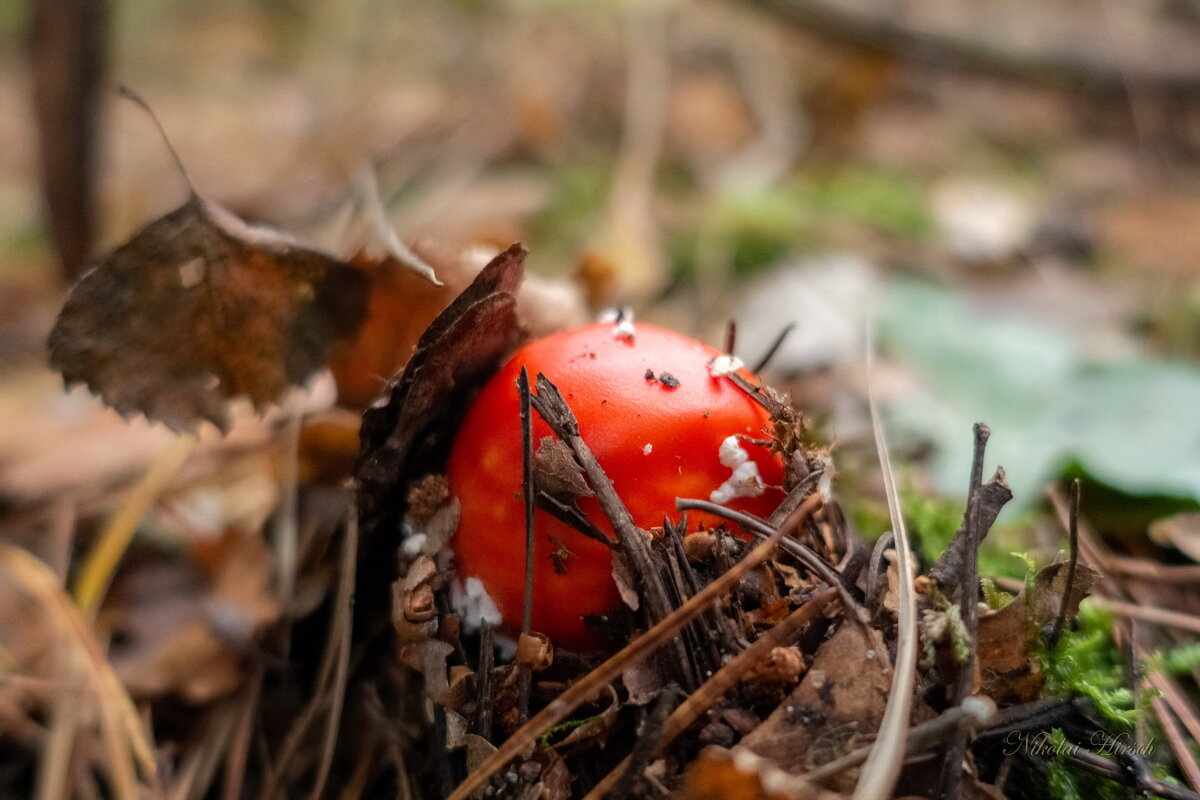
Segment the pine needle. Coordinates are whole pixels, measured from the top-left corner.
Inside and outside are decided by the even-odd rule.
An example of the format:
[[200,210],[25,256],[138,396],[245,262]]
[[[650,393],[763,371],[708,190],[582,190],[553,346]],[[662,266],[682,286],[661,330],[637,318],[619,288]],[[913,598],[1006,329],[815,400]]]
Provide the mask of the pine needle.
[[73,595],[76,604],[86,619],[93,619],[116,569],[139,525],[173,479],[197,445],[198,439],[194,434],[185,434],[175,438],[164,452],[154,461],[149,470],[131,490],[90,549],[75,583]]
[[917,652],[916,597],[913,582],[912,555],[900,506],[891,462],[872,384],[873,362],[873,333],[868,325],[867,346],[867,364],[868,394],[873,428],[895,539],[899,580],[899,606],[897,651],[890,694],[874,747],[864,765],[853,796],[854,800],[882,800],[891,793],[903,763],[913,690]]

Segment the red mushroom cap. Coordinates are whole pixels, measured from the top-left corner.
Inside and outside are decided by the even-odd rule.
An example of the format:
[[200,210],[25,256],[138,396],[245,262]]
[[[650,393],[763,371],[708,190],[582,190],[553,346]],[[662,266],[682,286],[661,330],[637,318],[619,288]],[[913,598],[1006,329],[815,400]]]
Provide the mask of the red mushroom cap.
[[[639,527],[661,526],[665,514],[677,518],[676,497],[708,499],[731,478],[737,459],[755,463],[761,491],[753,489],[753,479],[741,483],[753,494],[729,500],[729,507],[767,516],[782,500],[782,462],[763,445],[730,436],[766,439],[769,426],[768,412],[725,376],[714,377],[709,364],[720,353],[690,337],[640,323],[632,337],[620,336],[612,324],[601,323],[552,335],[526,345],[486,384],[470,408],[457,435],[447,468],[450,491],[461,502],[461,520],[452,542],[460,579],[478,578],[497,605],[507,630],[513,633],[522,618],[524,585],[524,504],[522,494],[522,452],[516,379],[524,365],[532,380],[540,371],[557,386],[577,417],[581,432]],[[540,510],[535,514],[534,630],[547,634],[556,645],[578,650],[595,650],[598,639],[584,627],[583,616],[610,613],[620,604],[609,549]],[[581,497],[577,504],[590,520],[612,537],[612,528],[594,497]],[[689,530],[718,525],[720,519],[689,511]],[[534,411],[533,446],[553,433]]]

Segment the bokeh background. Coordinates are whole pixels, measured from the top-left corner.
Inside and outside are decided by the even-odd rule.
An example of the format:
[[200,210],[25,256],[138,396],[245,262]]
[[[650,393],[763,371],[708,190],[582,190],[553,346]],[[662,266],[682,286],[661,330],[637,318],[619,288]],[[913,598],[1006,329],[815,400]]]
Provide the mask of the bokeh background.
[[[896,441],[912,447],[914,481],[947,492],[961,489],[973,420],[987,420],[997,432],[991,447],[1025,506],[1038,503],[1041,483],[1064,470],[1083,470],[1112,487],[1141,495],[1200,497],[1200,437],[1195,357],[1200,346],[1200,161],[1200,11],[1190,2],[947,3],[705,2],[171,2],[99,3],[92,199],[77,209],[58,201],[66,249],[91,254],[60,267],[51,232],[43,175],[32,92],[35,62],[45,84],[66,68],[63,38],[32,25],[35,5],[7,4],[2,24],[0,244],[3,249],[0,355],[9,371],[41,364],[43,339],[69,276],[184,199],[185,190],[146,114],[114,94],[118,83],[133,87],[152,105],[201,193],[251,220],[272,223],[333,250],[365,169],[373,174],[390,221],[403,239],[453,254],[524,241],[534,273],[575,283],[591,311],[615,303],[720,343],[728,319],[739,321],[738,353],[754,364],[789,322],[797,326],[771,364],[776,381],[788,381],[823,435],[852,446],[863,434],[861,404],[864,319],[873,315],[886,360],[878,381]],[[63,130],[49,127],[48,159],[65,148]],[[51,182],[73,180],[61,163]],[[19,459],[1,445],[0,466]]]
[[[341,256],[350,256],[345,214],[375,190],[398,236],[454,276],[515,240],[525,243],[553,326],[617,305],[722,345],[730,319],[737,321],[736,353],[755,365],[787,326],[794,326],[765,371],[810,417],[814,441],[832,444],[845,509],[863,532],[887,527],[865,404],[868,320],[879,355],[873,375],[910,513],[927,559],[941,549],[967,488],[973,422],[992,427],[987,472],[1002,464],[1015,493],[984,571],[1024,573],[1011,549],[1051,554],[1062,545],[1062,530],[1045,511],[1043,487],[1064,477],[1083,476],[1089,519],[1124,552],[1182,564],[1200,557],[1200,522],[1182,517],[1146,536],[1151,522],[1198,508],[1200,472],[1200,5],[1192,0],[1007,0],[912,0],[902,3],[820,0],[600,0],[399,0],[120,0],[79,4],[39,0],[0,4],[0,537],[26,547],[67,580],[91,533],[170,446],[169,432],[106,412],[80,388],[67,393],[46,365],[45,339],[73,276],[188,195],[150,118],[115,92],[123,83],[149,102],[201,194],[251,221],[275,225]],[[279,615],[266,549],[219,539],[232,524],[256,533],[291,494],[272,420],[220,440],[213,431],[142,532],[160,561],[181,546],[209,580],[180,587],[178,564],[143,572],[111,600],[123,622],[142,621],[113,657],[135,694],[175,693],[200,703],[241,690],[240,651],[206,642],[221,670],[202,678],[163,667],[195,652],[161,634],[194,617],[212,590],[237,609],[242,632]],[[308,401],[342,432],[323,454],[353,452],[356,415],[317,390]],[[297,589],[315,607],[330,585],[328,569]],[[338,470],[301,456],[300,484]],[[83,20],[91,52],[71,45],[69,19]],[[413,300],[413,318],[436,311],[438,299]],[[81,94],[53,89],[74,76]]]

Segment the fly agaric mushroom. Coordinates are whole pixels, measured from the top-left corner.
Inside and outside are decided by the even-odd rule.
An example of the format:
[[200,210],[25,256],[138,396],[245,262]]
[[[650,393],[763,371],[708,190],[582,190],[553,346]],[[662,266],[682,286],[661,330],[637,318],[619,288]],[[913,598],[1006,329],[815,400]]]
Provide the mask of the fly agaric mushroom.
[[[600,323],[549,336],[526,345],[486,384],[469,409],[452,448],[448,468],[449,491],[461,501],[460,525],[452,541],[460,580],[479,580],[501,613],[502,627],[512,633],[523,616],[525,517],[522,489],[522,446],[517,379],[523,365],[531,376],[542,373],[557,386],[578,419],[580,432],[638,525],[644,528],[661,525],[665,514],[674,514],[676,497],[710,498],[740,510],[767,516],[782,498],[782,461],[761,441],[769,424],[769,413],[727,377],[730,370],[716,350],[681,334],[642,324],[635,329]],[[596,650],[598,639],[584,626],[584,616],[611,613],[620,603],[609,548],[540,510],[535,513],[535,558],[532,625],[559,646],[580,650]],[[577,505],[589,520],[614,539],[611,525],[594,497],[579,496]],[[690,530],[716,526],[721,521],[709,515],[689,512]],[[533,437],[536,446],[552,431],[534,412]]]

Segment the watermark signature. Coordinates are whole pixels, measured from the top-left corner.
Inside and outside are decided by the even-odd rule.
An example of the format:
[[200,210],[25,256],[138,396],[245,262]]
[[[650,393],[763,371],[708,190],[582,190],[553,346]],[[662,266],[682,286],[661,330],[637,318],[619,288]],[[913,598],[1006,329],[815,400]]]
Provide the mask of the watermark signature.
[[1010,731],[1005,740],[1004,755],[1011,755],[1020,751],[1030,755],[1047,757],[1078,755],[1085,747],[1091,751],[1103,754],[1114,754],[1148,756],[1156,752],[1158,744],[1153,738],[1139,744],[1131,733],[1112,734],[1104,731],[1094,731],[1086,745],[1080,745],[1064,739],[1055,740],[1049,733],[1039,732],[1031,734],[1021,731]]

